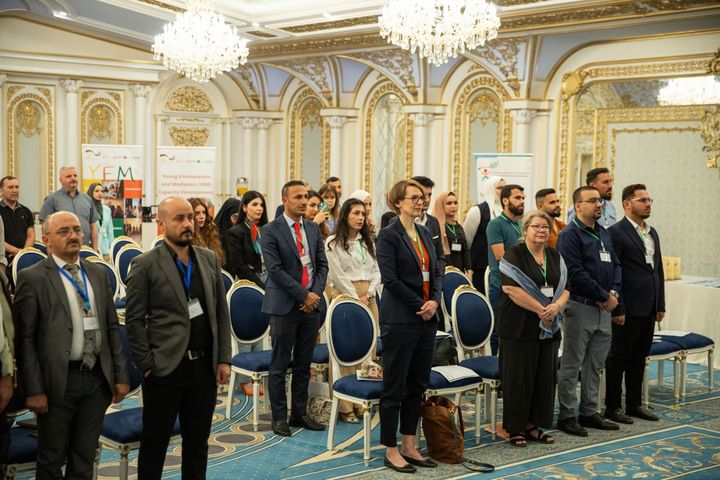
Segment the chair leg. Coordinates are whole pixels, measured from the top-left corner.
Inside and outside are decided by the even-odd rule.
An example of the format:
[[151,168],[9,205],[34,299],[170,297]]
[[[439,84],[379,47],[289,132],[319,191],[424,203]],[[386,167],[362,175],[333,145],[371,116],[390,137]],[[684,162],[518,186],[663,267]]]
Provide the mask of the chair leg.
[[364,463],[367,468],[370,462],[370,452],[371,430],[371,418],[370,414],[371,408],[366,408],[363,417],[363,434],[364,452]]
[[128,452],[126,451],[121,453],[119,464],[119,480],[128,480],[128,473],[129,467]]
[[476,444],[480,444],[480,437],[481,435],[480,428],[481,420],[480,422],[481,406],[481,397],[480,399],[481,391],[479,387],[475,392],[475,440]]
[[483,417],[484,421],[489,421],[490,415],[490,385],[486,383],[486,384],[482,385],[484,386],[484,408]]
[[269,397],[269,389],[268,385],[269,379],[268,375],[261,378],[264,393],[262,397],[262,406],[263,404],[262,413],[268,413],[270,404]]
[[253,390],[253,430],[258,432],[259,426],[259,413],[258,406],[259,400],[258,402],[259,390],[259,382],[254,378],[252,382]]
[[714,353],[712,349],[708,351],[708,383],[709,393],[712,393],[713,389],[713,379],[714,381],[713,374],[713,367]]
[[231,368],[231,373],[228,384],[227,400],[226,411],[226,419],[230,419],[232,415],[232,404],[234,397],[234,386],[236,378],[235,372]]
[[656,363],[658,363],[658,370],[657,385],[661,386],[664,385],[664,372],[665,360],[660,360]]
[[674,399],[676,403],[679,402],[679,392],[680,388],[678,375],[680,370],[678,369],[680,361],[680,356],[673,357],[673,389]]
[[645,366],[643,379],[642,394],[642,403],[645,408],[647,408],[649,404],[649,366],[650,360],[646,357]]
[[496,437],[497,429],[496,423],[497,407],[497,386],[493,385],[491,388],[491,403],[490,407],[491,427],[493,441]]
[[333,450],[334,444],[334,437],[338,414],[339,406],[339,401],[337,397],[333,396],[330,416],[328,428],[327,450]]
[[681,361],[681,397],[684,401],[686,394],[687,371],[687,356],[682,354]]

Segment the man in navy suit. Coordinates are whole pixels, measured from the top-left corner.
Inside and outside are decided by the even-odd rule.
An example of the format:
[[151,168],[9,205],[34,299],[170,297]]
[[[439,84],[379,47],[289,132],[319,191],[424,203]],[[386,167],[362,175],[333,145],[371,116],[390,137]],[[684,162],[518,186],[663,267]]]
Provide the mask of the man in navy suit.
[[[311,360],[319,328],[322,323],[321,301],[326,282],[328,267],[322,239],[318,225],[304,219],[307,202],[307,188],[303,181],[293,180],[282,187],[283,214],[262,228],[262,250],[268,275],[262,311],[270,316],[272,347],[272,358],[269,373],[269,391],[272,413],[272,429],[277,435],[291,436],[290,426],[303,427],[312,430],[323,430],[324,426],[312,420],[306,413]],[[287,416],[288,410],[285,389],[285,377],[292,357],[292,414],[288,422]]]
[[[622,268],[622,293],[620,301],[612,313],[612,339],[611,348],[606,364],[606,417],[617,422],[630,424],[634,422],[630,416],[657,422],[658,417],[642,407],[641,393],[645,364],[652,342],[655,322],[660,322],[665,314],[664,277],[659,237],[656,231],[644,221],[651,215],[652,201],[644,184],[633,184],[624,188],[622,198],[625,217],[609,229],[618,259]],[[626,405],[625,413],[621,407],[621,396],[623,373],[625,377]]]

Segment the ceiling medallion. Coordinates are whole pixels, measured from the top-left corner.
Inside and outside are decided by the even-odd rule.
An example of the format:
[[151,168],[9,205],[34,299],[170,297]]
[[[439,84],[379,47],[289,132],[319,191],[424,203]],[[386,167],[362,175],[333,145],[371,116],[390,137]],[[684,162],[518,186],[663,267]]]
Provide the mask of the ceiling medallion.
[[500,21],[495,6],[483,0],[390,0],[384,8],[378,22],[380,29],[380,35],[391,43],[414,54],[417,49],[420,56],[438,66],[464,52],[484,45],[486,41],[497,37]]
[[248,53],[247,40],[239,38],[235,28],[225,23],[224,16],[213,12],[214,0],[190,0],[187,11],[177,14],[175,22],[164,25],[163,33],[156,36],[152,49],[156,60],[162,60],[164,66],[200,83],[206,82],[224,72],[229,71],[246,62]]

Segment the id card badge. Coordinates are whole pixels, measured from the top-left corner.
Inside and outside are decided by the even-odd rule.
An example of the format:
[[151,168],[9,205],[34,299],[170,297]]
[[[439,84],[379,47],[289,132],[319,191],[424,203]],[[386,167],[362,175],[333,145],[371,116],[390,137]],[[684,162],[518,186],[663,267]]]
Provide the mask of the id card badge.
[[99,330],[100,328],[99,322],[96,316],[84,316],[83,319],[84,331],[86,331]]
[[429,282],[430,280],[430,272],[428,271],[423,271],[422,274],[423,282]]
[[603,262],[611,262],[611,256],[609,252],[605,251],[600,251],[600,260]]
[[645,261],[648,265],[653,266],[653,256],[651,255],[645,255]]
[[203,314],[204,312],[200,303],[199,299],[196,298],[189,301],[188,304],[189,317],[192,319],[199,316]]
[[549,298],[553,298],[554,296],[554,287],[550,286],[544,286],[542,287],[541,288],[541,293],[545,296]]
[[302,265],[306,266],[311,264],[311,260],[309,255],[305,255],[301,257],[301,261]]
[[451,249],[454,252],[458,252],[462,250],[462,245],[458,243],[453,243]]

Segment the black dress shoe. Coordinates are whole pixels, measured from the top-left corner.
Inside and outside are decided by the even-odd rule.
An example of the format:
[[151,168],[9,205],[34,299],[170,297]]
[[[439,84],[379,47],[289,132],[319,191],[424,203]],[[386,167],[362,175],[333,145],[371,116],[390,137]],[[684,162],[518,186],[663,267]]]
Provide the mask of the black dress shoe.
[[432,460],[428,458],[428,459],[419,460],[409,456],[401,455],[409,464],[419,467],[424,468],[433,468],[437,467],[437,463]]
[[277,420],[279,421],[272,420],[272,429],[275,434],[280,436],[287,437],[291,437],[291,432],[290,428],[285,420]]
[[557,426],[558,430],[568,434],[583,437],[588,437],[588,432],[578,423],[576,419],[571,417],[563,420],[559,420]]
[[604,414],[605,418],[606,418],[615,422],[626,424],[632,424],[634,423],[631,417],[625,414],[622,409],[618,407],[614,409],[606,409]]
[[659,417],[649,411],[645,408],[641,406],[637,407],[634,407],[627,410],[628,415],[649,421],[659,421]]
[[323,431],[325,428],[325,426],[311,419],[307,414],[300,417],[291,417],[289,421],[289,425],[293,427],[299,427],[314,431]]
[[389,468],[395,471],[402,473],[414,473],[417,471],[415,467],[409,464],[409,463],[405,465],[400,467],[395,465],[386,457],[384,459],[384,465]]
[[579,416],[579,422],[583,427],[587,427],[592,428],[603,430],[619,430],[619,425],[615,423],[605,420],[599,413],[595,413],[590,416]]

